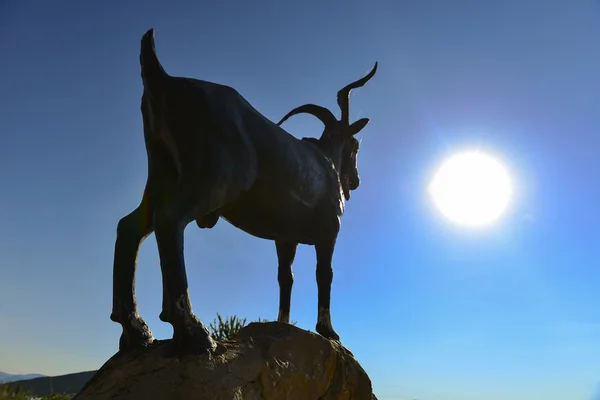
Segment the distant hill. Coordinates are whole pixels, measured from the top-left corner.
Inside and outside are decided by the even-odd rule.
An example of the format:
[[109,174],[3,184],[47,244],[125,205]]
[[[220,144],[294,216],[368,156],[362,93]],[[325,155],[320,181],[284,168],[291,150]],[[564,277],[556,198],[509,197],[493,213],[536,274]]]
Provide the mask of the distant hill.
[[22,380],[26,380],[40,377],[44,377],[46,375],[38,374],[10,374],[0,371],[0,383],[5,383],[17,381]]
[[32,379],[13,381],[12,383],[20,386],[38,396],[46,396],[53,393],[72,394],[78,393],[97,371],[88,371],[58,376],[50,377],[45,376]]

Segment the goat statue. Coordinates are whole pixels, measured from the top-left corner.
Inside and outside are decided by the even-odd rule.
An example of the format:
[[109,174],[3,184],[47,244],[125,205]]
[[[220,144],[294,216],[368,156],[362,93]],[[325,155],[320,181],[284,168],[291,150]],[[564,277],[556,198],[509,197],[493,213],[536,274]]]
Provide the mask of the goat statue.
[[[359,184],[356,162],[360,143],[353,137],[368,124],[366,117],[349,124],[349,95],[351,90],[362,86],[375,75],[377,63],[367,76],[348,85],[338,92],[337,101],[342,113],[339,121],[328,109],[312,104],[303,105],[291,111],[276,125],[253,108],[234,88],[206,81],[167,75],[155,52],[154,31],[150,28],[141,39],[140,61],[143,92],[141,103],[148,171],[144,193],[138,207],[119,221],[114,253],[112,321],[122,324],[123,329],[119,345],[121,351],[151,344],[154,340],[151,331],[138,312],[135,294],[135,276],[138,250],[144,239],[154,231],[159,254],[163,286],[162,312],[158,318],[173,325],[173,341],[178,349],[194,352],[212,351],[217,347],[207,329],[192,311],[184,259],[184,228],[194,220],[200,228],[212,228],[220,217],[253,236],[275,241],[278,263],[278,280],[280,291],[278,322],[289,323],[293,279],[292,266],[298,244],[315,245],[317,259],[316,276],[318,287],[318,320],[315,331],[326,338],[340,340],[330,319],[330,293],[333,276],[332,258],[346,201]],[[287,118],[300,113],[309,113],[320,119],[325,126],[320,139],[298,139],[279,127]]]

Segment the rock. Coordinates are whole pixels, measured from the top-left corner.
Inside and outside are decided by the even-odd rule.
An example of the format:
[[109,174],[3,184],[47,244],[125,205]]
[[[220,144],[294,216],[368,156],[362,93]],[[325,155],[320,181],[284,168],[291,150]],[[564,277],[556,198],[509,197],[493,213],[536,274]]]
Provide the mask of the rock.
[[265,323],[252,323],[242,329],[234,340],[219,343],[216,351],[210,355],[176,355],[171,340],[159,341],[146,348],[142,348],[123,354],[118,353],[106,362],[74,399],[79,400],[192,400],[293,400],[375,400],[370,379],[349,350],[336,341],[330,341],[317,334],[309,332],[288,324],[269,322]]

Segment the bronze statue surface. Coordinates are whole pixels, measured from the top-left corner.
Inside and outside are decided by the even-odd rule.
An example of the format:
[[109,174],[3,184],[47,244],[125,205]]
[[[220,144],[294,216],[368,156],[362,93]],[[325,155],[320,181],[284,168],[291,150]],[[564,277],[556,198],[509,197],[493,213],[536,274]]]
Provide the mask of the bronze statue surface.
[[[141,104],[148,163],[148,177],[140,205],[118,223],[114,259],[112,320],[123,325],[120,350],[151,343],[154,339],[150,329],[138,313],[135,295],[135,272],[139,247],[148,234],[155,233],[159,253],[163,284],[163,304],[160,319],[173,325],[173,340],[179,348],[200,352],[215,349],[215,344],[204,325],[193,313],[190,299],[183,251],[185,227],[194,220],[202,228],[212,228],[220,218],[254,236],[275,241],[278,260],[278,277],[280,296],[278,321],[289,323],[293,279],[292,266],[298,244],[314,245],[317,257],[318,315],[316,331],[326,338],[339,340],[330,319],[330,293],[333,276],[332,259],[345,203],[360,183],[357,167],[358,141],[353,137],[367,125],[368,119],[364,118],[349,124],[349,94],[352,89],[363,86],[376,73],[377,63],[367,76],[348,85],[337,93],[342,119],[337,119],[328,109],[312,104],[303,105],[291,111],[276,125],[254,108],[233,88],[212,82],[168,75],[158,60],[154,47],[154,33],[151,28],[142,38],[140,55],[141,73],[144,89]],[[324,131],[319,139],[297,139],[279,126],[288,118],[299,113],[311,113],[324,123]]]

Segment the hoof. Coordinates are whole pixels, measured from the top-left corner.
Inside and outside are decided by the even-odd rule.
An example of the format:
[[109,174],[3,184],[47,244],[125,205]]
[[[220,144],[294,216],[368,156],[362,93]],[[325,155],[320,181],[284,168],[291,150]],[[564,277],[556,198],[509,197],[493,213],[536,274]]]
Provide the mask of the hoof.
[[135,348],[148,346],[154,342],[154,337],[148,326],[141,317],[137,316],[129,319],[129,326],[123,326],[123,332],[119,341],[119,351],[127,351]]
[[316,329],[317,333],[318,333],[322,336],[328,339],[333,340],[339,341],[340,337],[339,336],[334,329],[330,326],[328,326],[317,324]]
[[186,354],[207,354],[215,351],[217,347],[217,343],[212,338],[206,328],[198,318],[192,315],[192,318],[182,326],[174,326],[174,330],[173,341],[179,353]]
[[204,337],[200,336],[174,336],[174,340],[177,352],[183,355],[198,355],[209,354],[213,352],[217,349],[217,343],[208,335]]

